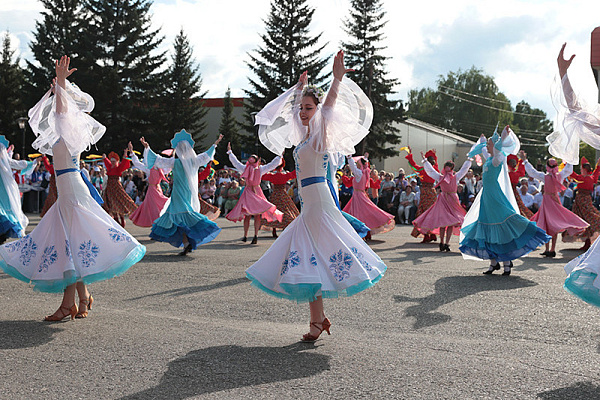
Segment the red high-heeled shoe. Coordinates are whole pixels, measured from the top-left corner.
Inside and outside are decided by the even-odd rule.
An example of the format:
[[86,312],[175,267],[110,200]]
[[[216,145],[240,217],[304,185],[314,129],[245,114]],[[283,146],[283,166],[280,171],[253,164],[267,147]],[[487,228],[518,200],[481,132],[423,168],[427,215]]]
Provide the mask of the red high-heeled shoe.
[[[61,321],[65,318],[69,316],[72,317],[69,319],[73,320],[78,311],[77,305],[73,304],[73,305],[70,309],[62,305],[59,308],[53,315],[46,316],[43,321],[50,321],[52,322],[57,321]],[[63,310],[67,310],[66,314]],[[59,312],[60,310],[60,314],[58,314]]]
[[[313,326],[320,331],[319,332],[315,337],[315,335],[311,335],[310,332],[304,335],[303,334],[302,341],[305,342],[313,342],[317,340],[323,331],[325,331],[330,335],[330,331],[331,323],[329,319],[325,318],[322,323],[315,322],[311,322],[309,326],[309,330],[311,326]],[[321,327],[317,326],[321,324]]]

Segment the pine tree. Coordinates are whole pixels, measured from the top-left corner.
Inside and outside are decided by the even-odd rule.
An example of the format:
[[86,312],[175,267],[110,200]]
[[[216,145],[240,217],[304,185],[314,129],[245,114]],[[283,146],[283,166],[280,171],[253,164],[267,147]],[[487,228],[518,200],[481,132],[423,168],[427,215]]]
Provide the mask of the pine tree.
[[0,99],[3,99],[0,103],[0,134],[5,135],[10,142],[15,144],[19,152],[21,152],[22,133],[19,129],[17,119],[25,116],[26,112],[23,106],[22,98],[23,76],[23,72],[19,64],[21,59],[15,57],[15,51],[11,49],[11,40],[8,30],[3,36],[2,41],[0,65]]
[[231,143],[233,153],[239,156],[241,148],[240,143],[238,124],[233,114],[234,108],[230,88],[228,88],[224,99],[224,106],[222,110],[222,115],[219,129],[219,133],[224,136],[223,143],[217,147],[216,156],[216,160],[223,165],[228,164],[227,146],[224,144],[228,142]]
[[166,85],[164,99],[161,103],[164,107],[165,134],[173,134],[183,129],[190,133],[198,145],[208,135],[202,132],[207,125],[203,120],[208,110],[202,106],[202,99],[207,93],[202,91],[202,80],[198,66],[194,62],[191,45],[182,28],[174,41],[174,51],[172,57],[172,62],[165,76]]
[[85,77],[91,62],[82,61],[80,48],[85,36],[86,14],[82,7],[82,0],[40,0],[46,10],[41,13],[43,17],[41,21],[36,21],[35,31],[33,32],[34,38],[29,45],[36,62],[27,61],[26,86],[27,98],[26,103],[34,105],[48,89],[55,74],[54,67],[54,61],[65,55],[71,56],[73,66],[79,70],[73,77],[85,91],[86,85],[81,83],[86,81]]
[[394,94],[394,86],[399,84],[397,79],[388,78],[384,63],[390,58],[385,56],[381,52],[387,48],[378,44],[384,40],[383,29],[387,22],[384,18],[386,14],[383,8],[381,0],[351,0],[350,18],[344,21],[344,29],[350,40],[343,43],[346,57],[346,67],[356,70],[348,76],[361,87],[372,101],[374,109],[374,116],[369,135],[357,147],[357,151],[361,153],[368,151],[372,157],[383,158],[398,154],[398,150],[388,146],[400,143],[399,129],[394,127],[394,123],[404,120],[401,100],[393,100],[389,97]]
[[319,47],[319,42],[321,35],[311,36],[309,32],[309,27],[315,10],[307,5],[308,0],[272,0],[268,17],[265,21],[266,33],[260,36],[263,42],[254,52],[249,53],[250,61],[246,63],[256,78],[248,78],[251,89],[245,91],[245,120],[244,129],[250,134],[245,137],[242,144],[245,150],[251,152],[258,150],[261,155],[268,157],[273,156],[261,146],[254,147],[258,141],[253,114],[259,111],[270,101],[297,83],[299,77],[303,71],[308,71],[310,83],[321,86],[327,77],[321,73],[328,60],[319,56],[326,44]]
[[158,130],[162,113],[157,112],[163,76],[160,70],[165,61],[165,53],[157,51],[165,37],[159,36],[159,30],[151,29],[150,0],[84,0],[84,7],[88,15],[89,28],[85,35],[85,57],[94,60],[95,64],[90,72],[93,78],[89,91],[96,101],[95,115],[107,128],[107,133],[98,147],[108,150],[121,150],[132,137],[146,136],[149,141],[166,141],[170,133]]

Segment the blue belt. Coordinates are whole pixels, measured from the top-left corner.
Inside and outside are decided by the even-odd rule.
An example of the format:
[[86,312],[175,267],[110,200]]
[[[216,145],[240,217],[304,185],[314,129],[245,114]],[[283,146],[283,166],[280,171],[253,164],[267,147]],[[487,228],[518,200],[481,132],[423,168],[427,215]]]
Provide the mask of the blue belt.
[[338,200],[337,195],[332,183],[326,178],[322,176],[316,176],[307,178],[301,180],[301,187],[305,187],[314,184],[318,183],[325,182],[327,183],[331,194],[336,204],[337,208],[341,210],[341,208]]
[[80,169],[76,168],[68,168],[66,169],[56,170],[55,173],[57,177],[63,174],[71,172],[79,172],[91,195],[98,203],[98,204],[102,205],[104,202],[101,196],[97,190],[87,177]]

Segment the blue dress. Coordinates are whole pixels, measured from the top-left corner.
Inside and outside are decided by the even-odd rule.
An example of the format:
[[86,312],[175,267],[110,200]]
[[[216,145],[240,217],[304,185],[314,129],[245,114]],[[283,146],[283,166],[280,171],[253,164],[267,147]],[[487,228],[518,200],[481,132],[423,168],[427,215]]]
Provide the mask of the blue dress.
[[[0,174],[0,234],[6,237],[17,238],[23,237],[25,229],[28,223],[28,218],[22,213],[19,195],[19,190],[12,174],[11,167],[21,169],[21,176],[32,171],[36,164],[35,162],[19,161],[8,158],[5,149],[2,149],[6,158],[0,166],[4,170]],[[13,192],[11,197],[9,191]]]
[[551,239],[537,224],[520,215],[519,211],[515,210],[501,188],[499,181],[499,176],[502,170],[503,162],[494,167],[493,157],[489,157],[483,167],[483,190],[481,194],[478,220],[462,227],[460,232],[465,237],[461,240],[459,250],[464,254],[478,258],[500,261],[510,261],[523,256],[534,250]]
[[[198,197],[198,193],[192,193],[183,165],[180,159],[175,159],[172,170],[173,174],[173,186],[170,201],[164,213],[157,219],[154,222],[151,229],[150,237],[155,240],[168,243],[176,247],[183,247],[183,233],[187,236],[190,245],[195,249],[200,245],[210,242],[217,237],[221,230],[219,226],[208,218],[194,209],[192,202],[193,197]],[[214,152],[214,146],[206,153]]]

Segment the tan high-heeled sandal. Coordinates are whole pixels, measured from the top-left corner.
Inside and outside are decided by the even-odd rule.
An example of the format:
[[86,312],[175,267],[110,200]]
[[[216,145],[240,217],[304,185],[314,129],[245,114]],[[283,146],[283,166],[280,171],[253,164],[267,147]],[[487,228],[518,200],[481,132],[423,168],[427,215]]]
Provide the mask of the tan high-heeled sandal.
[[[304,342],[313,342],[317,340],[320,336],[323,331],[325,331],[330,335],[331,335],[330,330],[331,325],[332,325],[329,319],[325,318],[322,323],[315,322],[311,322],[309,326],[309,330],[311,326],[313,326],[320,331],[319,332],[316,336],[309,333],[303,335],[302,340]],[[321,324],[321,327],[317,326]]]
[[[57,321],[61,321],[65,318],[69,316],[72,317],[69,319],[73,320],[78,311],[77,305],[73,304],[73,305],[70,309],[62,305],[59,308],[54,314],[45,317],[43,321],[50,321],[52,322]],[[61,310],[61,314],[57,315],[57,314]],[[63,310],[67,310],[66,314]]]
[[81,304],[85,305],[86,307],[86,311],[79,311],[75,316],[75,318],[79,319],[86,318],[88,315],[89,310],[93,309],[92,308],[93,301],[94,301],[92,296],[90,293],[90,296],[86,299],[80,299],[80,305],[79,309],[81,310],[82,309]]

